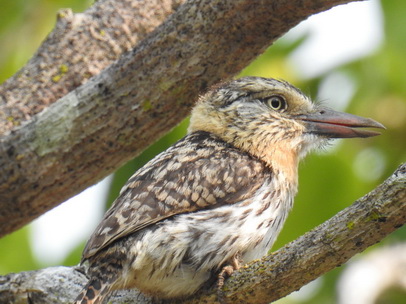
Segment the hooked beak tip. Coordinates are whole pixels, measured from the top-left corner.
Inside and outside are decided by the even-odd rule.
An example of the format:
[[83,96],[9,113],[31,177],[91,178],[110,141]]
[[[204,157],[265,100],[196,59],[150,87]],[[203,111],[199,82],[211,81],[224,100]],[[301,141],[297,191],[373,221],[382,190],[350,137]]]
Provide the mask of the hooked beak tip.
[[374,131],[359,129],[362,128],[373,128],[386,129],[384,125],[372,119],[358,116],[351,114],[336,111],[329,109],[323,109],[317,112],[303,115],[299,117],[305,124],[307,132],[310,133],[331,138],[337,138],[370,137],[380,135],[380,133]]

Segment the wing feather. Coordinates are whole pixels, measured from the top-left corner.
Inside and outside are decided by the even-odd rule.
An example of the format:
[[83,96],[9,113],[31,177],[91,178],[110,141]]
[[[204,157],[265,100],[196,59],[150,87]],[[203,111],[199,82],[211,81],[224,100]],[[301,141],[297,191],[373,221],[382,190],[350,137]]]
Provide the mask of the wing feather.
[[265,179],[270,176],[270,170],[260,161],[206,132],[196,132],[187,136],[171,147],[154,158],[132,176],[123,188],[113,205],[107,212],[85,247],[83,258],[88,258],[116,240],[174,215],[235,203],[250,197],[263,183]]

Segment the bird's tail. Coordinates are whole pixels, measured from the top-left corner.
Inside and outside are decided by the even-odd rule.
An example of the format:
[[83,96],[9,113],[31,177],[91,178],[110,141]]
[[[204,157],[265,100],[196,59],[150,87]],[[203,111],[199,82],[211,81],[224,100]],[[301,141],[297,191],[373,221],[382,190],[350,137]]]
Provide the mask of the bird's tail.
[[74,303],[75,304],[101,304],[106,296],[111,292],[110,288],[108,284],[104,284],[98,279],[91,279],[86,285],[76,299]]

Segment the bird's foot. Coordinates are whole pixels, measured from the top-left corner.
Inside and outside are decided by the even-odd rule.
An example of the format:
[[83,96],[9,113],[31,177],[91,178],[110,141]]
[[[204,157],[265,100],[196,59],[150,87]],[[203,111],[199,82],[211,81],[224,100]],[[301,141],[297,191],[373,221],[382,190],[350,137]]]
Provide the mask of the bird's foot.
[[235,254],[230,262],[230,265],[228,265],[224,266],[218,276],[217,287],[218,300],[221,304],[225,303],[224,294],[222,288],[224,285],[225,279],[231,276],[234,271],[238,270],[241,266],[241,257],[239,253],[238,253],[236,254]]

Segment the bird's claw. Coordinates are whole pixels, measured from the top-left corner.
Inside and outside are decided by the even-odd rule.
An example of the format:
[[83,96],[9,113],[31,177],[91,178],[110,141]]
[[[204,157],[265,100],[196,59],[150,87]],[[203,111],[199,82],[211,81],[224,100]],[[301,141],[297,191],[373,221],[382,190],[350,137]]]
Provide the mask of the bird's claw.
[[217,286],[218,300],[221,304],[225,304],[224,293],[222,289],[224,285],[225,279],[231,276],[234,271],[239,269],[241,266],[241,257],[239,253],[238,253],[236,254],[235,254],[230,262],[230,265],[228,265],[224,266],[218,276]]

